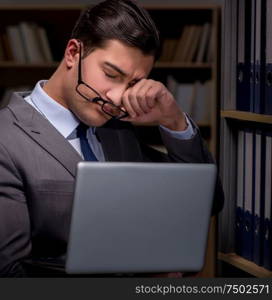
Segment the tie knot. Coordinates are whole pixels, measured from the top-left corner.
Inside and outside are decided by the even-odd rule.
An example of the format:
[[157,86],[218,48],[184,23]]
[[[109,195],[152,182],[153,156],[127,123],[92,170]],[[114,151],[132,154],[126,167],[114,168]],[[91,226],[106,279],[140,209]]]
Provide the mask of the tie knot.
[[77,127],[76,129],[77,137],[81,138],[82,137],[86,137],[86,134],[89,127],[83,123],[81,122]]

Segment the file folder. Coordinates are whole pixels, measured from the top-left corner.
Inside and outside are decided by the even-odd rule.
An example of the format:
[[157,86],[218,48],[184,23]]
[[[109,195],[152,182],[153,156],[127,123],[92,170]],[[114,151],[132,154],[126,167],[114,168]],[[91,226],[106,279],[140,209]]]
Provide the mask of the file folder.
[[264,113],[269,115],[272,114],[272,1],[270,0],[266,0],[266,37],[265,58],[265,90],[264,109]]
[[246,12],[251,11],[251,5],[245,0],[238,0],[238,31],[237,54],[237,58],[236,83],[237,81],[236,104],[237,110],[246,111],[250,111],[250,51],[249,53],[250,45],[251,35],[250,31],[246,30],[251,23],[251,16]]
[[262,227],[262,217],[263,207],[261,191],[261,187],[262,161],[261,162],[262,156],[262,134],[259,129],[254,136],[254,149],[253,154],[254,158],[253,171],[254,177],[253,175],[254,203],[253,202],[254,209],[254,213],[253,230],[254,234],[253,239],[253,260],[256,264],[261,265],[262,263],[261,257],[262,257],[261,249]]
[[261,24],[262,8],[262,0],[255,0],[255,42],[254,40],[255,48],[255,52],[254,71],[254,75],[255,79],[254,86],[254,95],[253,112],[257,113],[261,113],[262,109],[261,98],[261,68],[262,64],[261,57],[262,59],[261,52],[261,44],[262,28]]
[[254,202],[253,195],[253,132],[249,129],[245,129],[245,145],[244,156],[245,154],[244,165],[244,207],[243,211],[244,217],[243,230],[242,253],[243,257],[249,260],[253,260],[253,200]]
[[242,243],[243,239],[244,213],[244,209],[243,211],[244,203],[244,154],[245,138],[244,131],[240,130],[238,131],[237,142],[237,190],[236,207],[235,234],[235,250],[238,255],[242,255],[243,250],[242,252],[243,247]]
[[263,266],[268,269],[272,271],[272,215],[271,206],[272,196],[271,187],[272,177],[271,173],[272,165],[272,138],[271,134],[266,136],[265,149],[265,173],[264,171],[265,177],[264,200],[264,226],[263,249]]
[[254,112],[255,92],[255,44],[255,40],[256,20],[256,2],[255,0],[251,0],[251,25],[247,28],[251,28],[251,32],[250,49],[250,109],[248,109],[252,112]]

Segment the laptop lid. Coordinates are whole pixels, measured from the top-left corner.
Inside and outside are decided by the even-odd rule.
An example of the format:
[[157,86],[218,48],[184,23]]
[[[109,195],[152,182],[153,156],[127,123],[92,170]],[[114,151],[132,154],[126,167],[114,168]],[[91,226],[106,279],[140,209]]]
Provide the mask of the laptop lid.
[[213,198],[216,174],[216,166],[211,164],[152,163],[80,162],[78,165],[66,264],[66,273],[126,273],[149,272],[198,271],[203,267]]

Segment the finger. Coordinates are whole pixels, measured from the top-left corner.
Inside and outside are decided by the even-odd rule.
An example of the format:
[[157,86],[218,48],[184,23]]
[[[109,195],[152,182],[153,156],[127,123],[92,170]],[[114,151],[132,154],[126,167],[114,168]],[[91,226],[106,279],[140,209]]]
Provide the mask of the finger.
[[152,107],[149,106],[148,101],[150,101],[148,91],[152,88],[152,84],[149,84],[141,86],[139,90],[138,89],[137,97],[136,95],[140,108],[145,112],[143,113],[148,113],[150,112]]
[[126,91],[123,96],[122,99],[122,103],[125,109],[128,113],[130,117],[134,118],[137,117],[137,113],[133,108],[128,97],[128,91]]
[[146,102],[148,106],[150,109],[154,108],[155,104],[156,104],[156,100],[157,92],[158,88],[154,86],[152,86],[146,93]]
[[139,101],[141,101],[137,95],[137,93],[138,89],[134,87],[128,90],[128,99],[132,108],[137,114],[139,116],[144,114],[145,113],[142,109],[139,103]]
[[[134,109],[138,111],[139,114],[145,113],[145,114],[150,112],[152,107],[153,106],[148,105],[147,94],[148,91],[155,85],[157,85],[157,82],[153,80],[147,79],[143,79],[137,83],[133,88],[131,91],[132,98],[131,96],[132,105],[134,105]],[[149,95],[152,97],[152,94]]]

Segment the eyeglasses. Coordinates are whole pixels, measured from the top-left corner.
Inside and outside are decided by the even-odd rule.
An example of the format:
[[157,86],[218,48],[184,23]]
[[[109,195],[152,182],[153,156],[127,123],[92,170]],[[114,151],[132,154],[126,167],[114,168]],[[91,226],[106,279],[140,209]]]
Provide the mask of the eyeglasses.
[[[82,80],[82,74],[81,70],[82,58],[81,41],[79,41],[80,47],[80,53],[78,67],[78,80],[76,88],[77,93],[87,100],[91,102],[100,104],[103,112],[107,114],[113,118],[113,119],[117,119],[119,120],[128,116],[130,115],[125,111],[125,110],[111,102],[106,100],[102,98],[98,92],[93,88]],[[94,93],[98,96],[94,98],[93,98],[92,94]]]

